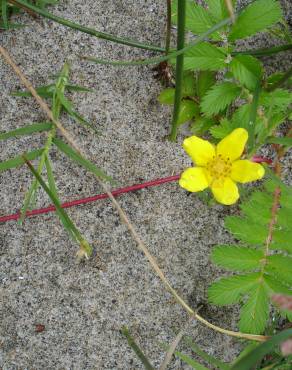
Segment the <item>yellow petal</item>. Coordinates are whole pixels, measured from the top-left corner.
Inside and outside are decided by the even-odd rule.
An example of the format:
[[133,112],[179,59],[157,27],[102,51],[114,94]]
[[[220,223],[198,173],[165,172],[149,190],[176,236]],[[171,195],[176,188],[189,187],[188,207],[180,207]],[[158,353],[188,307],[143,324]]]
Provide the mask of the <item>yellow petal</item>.
[[204,169],[200,167],[193,167],[187,169],[183,172],[179,181],[179,185],[183,188],[191,192],[196,192],[201,191],[207,188],[209,184],[205,173]]
[[192,136],[186,139],[185,139],[183,143],[183,147],[187,153],[191,158],[196,165],[201,166],[205,166],[215,155],[215,149],[213,145],[207,141],[200,138],[196,136]]
[[232,163],[231,178],[235,181],[242,183],[245,183],[258,180],[262,178],[264,175],[265,171],[263,166],[257,163],[252,162],[248,160],[238,160]]
[[226,178],[223,182],[214,182],[211,189],[214,196],[217,201],[222,204],[226,205],[230,205],[236,203],[236,202],[239,198],[239,194],[237,186],[230,178]]
[[244,150],[245,145],[248,139],[248,131],[242,128],[237,128],[219,142],[217,146],[217,155],[221,155],[225,158],[229,158],[232,162],[233,161],[239,158],[242,154]]

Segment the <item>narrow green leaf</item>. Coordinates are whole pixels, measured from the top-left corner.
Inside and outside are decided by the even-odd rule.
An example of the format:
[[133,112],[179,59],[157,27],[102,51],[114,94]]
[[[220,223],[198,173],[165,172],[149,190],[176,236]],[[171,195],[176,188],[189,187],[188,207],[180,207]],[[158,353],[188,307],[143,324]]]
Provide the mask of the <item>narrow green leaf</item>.
[[264,226],[256,224],[248,219],[240,217],[234,216],[229,216],[225,218],[225,227],[238,239],[244,242],[256,245],[262,245],[266,239],[268,232],[268,228]]
[[252,249],[247,247],[229,246],[225,245],[219,245],[214,248],[212,252],[211,258],[212,262],[217,264],[220,266],[233,271],[244,271],[249,270],[260,269],[261,266],[260,261],[264,256],[263,252],[259,250]]
[[93,92],[94,90],[78,85],[66,84],[66,89],[73,92]]
[[252,273],[244,275],[236,275],[226,278],[222,278],[211,285],[208,290],[208,297],[210,302],[214,304],[221,305],[226,305],[235,303],[239,301],[243,295],[250,291],[254,287],[258,285],[258,280],[260,276],[260,273]]
[[235,100],[240,94],[242,90],[238,86],[234,84],[229,82],[225,82],[220,84],[214,85],[206,94],[203,98],[201,104],[201,109],[203,113],[207,116],[211,116],[218,113],[223,110]]
[[56,198],[58,198],[57,190],[55,182],[54,176],[51,165],[50,160],[46,154],[45,160],[45,164],[47,172],[48,181],[49,187],[51,191]]
[[252,293],[245,304],[241,307],[240,317],[239,328],[241,332],[248,333],[260,334],[264,331],[268,319],[269,311],[269,302],[268,295],[266,289],[262,283],[258,282],[258,286],[254,287]]
[[106,175],[102,170],[97,167],[91,162],[88,160],[84,158],[69,146],[62,141],[61,139],[55,138],[54,137],[53,142],[58,148],[58,149],[71,159],[88,170],[89,171],[100,178],[105,179],[103,180],[113,181],[111,177]]
[[180,125],[184,124],[185,122],[189,121],[195,116],[198,114],[199,114],[199,107],[195,102],[191,100],[187,100],[183,99],[181,102],[179,111],[178,120],[177,124]]
[[[17,167],[24,164],[25,162],[22,156],[17,156],[13,158],[3,162],[0,162],[0,172],[13,168]],[[33,160],[42,155],[43,149],[39,149],[26,153],[26,155],[27,159],[32,160]]]
[[230,369],[230,366],[227,364],[210,355],[201,349],[197,344],[193,342],[191,337],[186,336],[184,339],[184,340],[188,346],[192,349],[192,351],[202,358],[204,360],[215,367],[221,370],[226,370]]
[[[55,91],[55,84],[49,84],[51,85],[47,85],[41,86],[36,88],[37,93],[43,98],[52,98]],[[23,91],[21,92],[12,92],[11,94],[12,96],[23,97],[30,97],[32,96],[30,92],[28,91]]]
[[230,69],[234,76],[240,83],[246,87],[251,90],[255,89],[258,82],[261,78],[262,74],[262,66],[260,62],[255,58],[249,55],[239,55],[232,58],[230,65]]
[[23,156],[23,160],[27,165],[41,186],[50,198],[56,208],[57,213],[64,227],[75,241],[80,244],[81,248],[83,248],[89,257],[92,253],[92,248],[81,234],[72,221],[66,212],[61,206],[61,204],[59,200],[45,183],[41,176],[34,168],[30,163],[27,156]]
[[174,104],[175,88],[167,88],[162,91],[158,97],[158,100],[161,104],[170,105]]
[[215,77],[215,73],[211,71],[199,71],[197,75],[197,79],[196,88],[197,94],[200,99],[202,99],[209,89],[214,85],[215,85],[216,80]]
[[188,72],[184,72],[183,76],[182,89],[182,96],[185,97],[194,97],[196,94],[196,80],[195,75],[193,71],[186,71]]
[[226,54],[219,49],[219,48],[214,46],[207,42],[202,42],[189,50],[185,53],[184,66],[184,70],[206,70],[217,71],[226,67],[225,59],[226,61]]
[[6,29],[6,31],[9,27],[8,16],[7,12],[8,6],[7,0],[1,0],[1,9],[3,25],[4,29]]
[[272,137],[268,138],[267,142],[270,143],[282,145],[287,147],[291,147],[292,145],[292,138],[290,137]]
[[178,357],[187,364],[191,366],[193,369],[198,370],[209,370],[209,369],[202,365],[198,362],[189,356],[181,352],[177,351],[175,351],[175,355]]
[[231,370],[245,370],[253,368],[264,356],[273,351],[282,342],[292,336],[292,329],[288,329],[277,334],[267,341],[258,345],[254,350],[248,353],[238,361],[232,366]]
[[245,38],[254,34],[260,31],[263,31],[277,22],[281,20],[282,16],[281,8],[279,2],[274,0],[258,0],[253,2],[244,9],[239,15],[234,25],[232,26],[230,35],[229,36],[229,40],[232,41]]
[[41,123],[37,123],[20,128],[6,132],[4,132],[0,133],[0,140],[5,140],[14,137],[18,136],[29,135],[36,132],[41,132],[50,130],[52,127],[52,123],[50,122],[43,122]]

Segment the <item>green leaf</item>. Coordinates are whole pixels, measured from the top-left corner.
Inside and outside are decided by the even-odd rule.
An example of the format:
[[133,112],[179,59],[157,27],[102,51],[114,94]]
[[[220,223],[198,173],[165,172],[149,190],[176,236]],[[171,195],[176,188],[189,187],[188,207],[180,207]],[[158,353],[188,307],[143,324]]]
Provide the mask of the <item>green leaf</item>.
[[260,261],[264,256],[263,252],[258,250],[253,249],[246,247],[231,246],[223,245],[219,245],[214,248],[212,252],[211,258],[212,262],[216,264],[229,270],[236,271],[242,271],[258,269],[261,267]]
[[178,119],[178,125],[181,125],[190,120],[199,113],[199,107],[194,101],[188,100],[182,100],[180,106],[179,114]]
[[66,84],[66,90],[72,91],[75,92],[93,92],[93,90],[79,85],[76,85]]
[[266,289],[262,283],[259,283],[258,287],[254,287],[252,293],[246,302],[241,309],[240,315],[240,319],[239,328],[241,332],[248,333],[260,334],[264,331],[268,319],[269,311],[269,304],[268,295]]
[[53,142],[58,148],[58,149],[71,159],[79,164],[89,171],[91,172],[98,177],[105,180],[112,181],[113,181],[111,177],[107,176],[102,170],[97,167],[91,162],[88,160],[84,158],[69,146],[62,141],[61,139],[55,138],[54,137]]
[[[191,0],[186,0],[186,23],[185,25],[186,29],[198,35],[202,34],[209,30],[216,23],[210,14],[201,6],[196,4]],[[177,25],[177,4],[178,0],[174,0],[171,7],[172,11],[172,22]]]
[[229,277],[221,279],[213,283],[208,289],[208,298],[211,303],[218,305],[226,305],[235,303],[239,301],[243,295],[250,291],[254,287],[258,285],[258,280],[260,276],[260,273],[251,273],[244,275],[236,275]]
[[229,40],[232,41],[245,38],[254,34],[260,31],[263,31],[277,22],[281,20],[282,16],[281,8],[279,2],[274,0],[258,0],[253,2],[244,9],[239,15],[235,23],[232,27],[229,36]]
[[220,120],[220,124],[219,125],[215,125],[212,127],[209,130],[212,136],[217,139],[221,139],[225,137],[232,132],[234,128],[231,123],[227,118],[224,118]]
[[260,62],[255,58],[249,55],[239,55],[232,58],[230,65],[230,69],[234,76],[240,83],[246,87],[251,90],[255,89],[258,82],[261,78],[262,74],[262,66]]
[[244,242],[249,243],[255,245],[262,245],[266,239],[268,232],[268,228],[264,226],[256,224],[250,220],[245,218],[234,216],[229,216],[225,218],[225,227],[238,239]]
[[281,281],[280,282],[276,276],[272,276],[269,274],[264,274],[264,279],[266,286],[270,291],[270,294],[274,294],[274,293],[278,294],[279,293],[289,295],[291,295],[291,289]]
[[276,108],[280,111],[285,111],[291,103],[292,101],[292,93],[286,90],[282,89],[276,89],[275,91],[269,92],[263,91],[260,96],[260,104],[265,106],[267,109],[271,109],[271,107]]
[[14,137],[18,136],[29,135],[36,132],[41,132],[50,130],[52,127],[52,123],[48,122],[44,122],[42,123],[37,123],[20,128],[6,132],[4,132],[0,133],[0,140],[5,140]]
[[[43,98],[52,98],[55,91],[55,84],[49,84],[51,85],[47,85],[41,86],[36,88],[37,93]],[[12,92],[11,94],[12,96],[25,97],[30,97],[32,96],[30,92],[26,91],[22,91],[24,92]]]
[[188,72],[184,72],[183,76],[182,96],[185,97],[194,97],[196,94],[196,82],[195,75],[193,71],[186,71]]
[[225,82],[220,84],[214,85],[206,94],[203,98],[201,104],[201,109],[204,114],[209,117],[213,115],[218,113],[223,110],[235,100],[240,94],[242,90],[238,86],[234,84],[229,82]]
[[[289,203],[287,208],[286,204],[281,204],[281,208],[278,210],[277,214],[277,218],[278,224],[282,227],[286,229],[291,229],[292,227],[291,221],[292,219],[292,207],[291,205],[289,209]],[[292,202],[292,200],[289,201]],[[281,202],[279,203],[284,203],[282,202]]]
[[252,194],[248,201],[241,204],[240,207],[244,215],[255,224],[268,225],[271,219],[271,211],[273,202],[273,198],[271,194],[267,194],[266,192],[256,191],[252,193]]
[[292,242],[291,244],[292,236],[292,230],[287,231],[285,230],[275,230],[273,233],[273,240],[269,247],[272,249],[280,249],[285,250],[290,253],[292,254]]
[[270,143],[282,145],[287,147],[291,147],[292,145],[292,138],[290,137],[269,137],[267,140],[268,143]]
[[271,338],[265,342],[260,344],[253,350],[248,353],[238,361],[232,366],[231,370],[245,370],[254,368],[255,365],[260,362],[260,361],[264,356],[273,351],[277,348],[280,343],[292,336],[292,329],[287,329],[289,330],[282,331]]
[[267,257],[267,264],[265,267],[265,271],[271,274],[276,276],[278,280],[282,281],[288,284],[292,287],[292,257],[286,256],[279,254],[275,255],[272,255]]
[[215,123],[213,120],[205,117],[201,117],[201,116],[195,118],[190,128],[191,132],[196,135],[199,136],[203,134],[211,128]]
[[198,370],[209,370],[209,369],[202,365],[198,362],[189,356],[181,352],[177,351],[175,351],[175,355],[178,357],[187,364],[191,366],[193,369]]
[[[0,162],[0,172],[13,168],[17,167],[24,164],[25,162],[22,156],[17,156],[13,158],[6,161]],[[33,160],[42,155],[43,149],[40,149],[36,150],[26,153],[26,158],[30,160]]]
[[58,197],[57,190],[53,173],[51,165],[50,160],[46,154],[45,160],[45,164],[47,172],[48,182],[50,190],[57,199]]
[[[208,10],[209,12],[216,21],[217,22],[226,18],[230,16],[229,15],[225,0],[206,0],[206,2],[208,6]],[[236,0],[232,0],[233,5],[235,5]]]
[[175,88],[167,88],[162,91],[158,97],[158,101],[162,104],[170,105],[174,104]]
[[8,16],[7,12],[8,6],[7,0],[1,0],[1,12],[3,24],[3,28],[7,30],[9,27]]
[[50,198],[56,208],[57,213],[64,227],[68,232],[71,237],[82,247],[89,257],[92,253],[92,249],[86,240],[81,234],[72,221],[66,212],[61,206],[61,204],[57,196],[49,188],[44,181],[41,176],[28,161],[28,157],[23,155],[23,160],[28,166],[31,171],[39,183]]
[[184,70],[207,70],[216,71],[222,69],[226,67],[225,58],[226,60],[226,54],[224,53],[218,48],[214,46],[207,42],[203,42],[188,50],[184,55]]
[[215,77],[215,73],[211,71],[199,71],[197,75],[196,91],[199,98],[202,99],[203,97],[210,88],[214,85],[216,81]]

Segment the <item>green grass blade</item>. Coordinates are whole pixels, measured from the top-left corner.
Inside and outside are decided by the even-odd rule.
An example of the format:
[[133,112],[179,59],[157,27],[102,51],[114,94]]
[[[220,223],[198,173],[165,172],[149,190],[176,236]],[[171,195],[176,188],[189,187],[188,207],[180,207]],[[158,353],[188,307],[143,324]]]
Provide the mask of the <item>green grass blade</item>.
[[98,64],[106,64],[116,66],[132,66],[141,65],[158,64],[161,62],[175,58],[180,55],[184,54],[184,53],[192,48],[196,45],[205,40],[208,36],[227,25],[232,21],[228,18],[216,24],[203,34],[197,37],[195,41],[189,44],[182,49],[172,52],[167,55],[161,57],[157,57],[139,60],[129,61],[111,61],[92,57],[86,56],[79,56],[82,58],[94,62]]
[[191,338],[187,336],[183,339],[192,350],[194,352],[203,359],[210,364],[217,368],[221,370],[226,370],[230,369],[230,366],[227,364],[210,355],[201,349],[197,344],[193,342]]
[[93,92],[94,90],[87,88],[82,86],[76,85],[67,84],[66,87],[67,90],[75,92]]
[[209,370],[209,369],[202,365],[198,362],[189,356],[181,352],[177,351],[176,350],[175,355],[178,357],[183,361],[189,365],[194,369],[197,370]]
[[51,191],[54,195],[54,196],[58,198],[56,185],[55,182],[54,176],[51,165],[50,160],[46,154],[45,160],[45,164],[47,172],[47,175],[49,187]]
[[[17,156],[13,158],[3,162],[0,162],[0,172],[23,165],[25,163],[23,157],[21,156]],[[42,155],[43,151],[43,149],[39,149],[27,153],[26,156],[29,160],[33,160],[37,158]]]
[[113,35],[97,31],[97,30],[80,25],[76,23],[63,18],[57,16],[49,12],[44,9],[39,8],[31,4],[26,1],[20,0],[13,0],[12,2],[17,5],[25,9],[29,9],[38,14],[44,17],[63,25],[90,35],[110,41],[117,43],[126,45],[138,48],[160,52],[165,52],[165,49],[160,47],[143,43],[125,38],[113,36]]
[[61,139],[57,138],[53,138],[53,142],[58,148],[63,153],[72,160],[76,162],[80,165],[85,168],[92,173],[100,178],[105,179],[103,180],[113,181],[111,177],[105,174],[102,170],[95,166],[95,164],[84,158],[78,153],[74,150],[68,145],[64,143]]
[[133,350],[144,366],[146,370],[155,370],[155,369],[151,364],[150,362],[144,354],[143,352],[137,344],[134,339],[129,332],[128,328],[124,326],[124,327],[121,328],[121,333],[125,336],[127,340],[129,345]]
[[30,125],[7,132],[0,133],[0,140],[5,140],[13,137],[20,136],[29,135],[36,132],[41,132],[50,130],[52,127],[52,123],[48,122],[41,122],[43,123],[38,123]]
[[[55,86],[54,84],[50,84],[48,85],[40,86],[36,88],[37,93],[43,98],[52,98],[53,94],[55,90]],[[18,91],[10,93],[12,96],[23,97],[30,97],[32,96],[30,92],[28,91],[24,91],[16,92]]]
[[288,329],[281,332],[273,336],[267,341],[259,345],[253,350],[249,352],[238,361],[232,366],[231,370],[246,370],[251,369],[266,355],[270,352],[277,348],[280,343],[287,339],[292,337],[292,329]]
[[74,240],[80,244],[81,248],[84,248],[88,257],[92,254],[92,249],[88,243],[81,234],[65,211],[61,206],[61,204],[57,196],[53,193],[39,174],[31,164],[28,159],[27,156],[23,156],[23,162],[25,162],[35,177],[38,182],[50,198],[56,208],[57,213],[59,217],[65,228]]
[[[175,97],[174,102],[173,115],[171,127],[170,140],[175,141],[177,136],[177,132],[181,102],[182,95],[183,73],[184,58],[184,54],[177,55],[176,62],[175,87]],[[186,7],[186,0],[180,0],[178,3],[178,22],[177,45],[177,50],[180,50],[184,48],[185,36],[185,29]]]
[[7,0],[2,0],[1,3],[1,9],[3,25],[4,29],[8,30],[7,29],[9,28],[8,17],[7,11],[8,5]]

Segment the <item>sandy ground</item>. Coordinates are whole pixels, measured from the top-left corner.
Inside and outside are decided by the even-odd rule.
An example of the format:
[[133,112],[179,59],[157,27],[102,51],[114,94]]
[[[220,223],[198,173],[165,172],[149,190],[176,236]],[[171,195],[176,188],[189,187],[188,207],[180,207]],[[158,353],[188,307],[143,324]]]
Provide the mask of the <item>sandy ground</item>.
[[[1,280],[0,333],[0,366],[3,370],[24,369],[75,369],[143,369],[120,332],[121,325],[127,325],[156,367],[160,364],[164,355],[159,343],[172,341],[175,332],[187,322],[186,314],[164,289],[107,200],[71,209],[68,213],[95,248],[94,257],[80,264],[75,263],[76,245],[71,241],[54,214],[28,219],[22,227],[14,221],[0,225],[0,276]],[[90,54],[105,58],[130,58],[155,55],[149,52],[116,45],[71,30],[52,22],[22,14],[19,19],[28,26],[20,30],[0,34],[1,45],[5,46],[34,85],[49,83],[67,59],[72,65],[72,81],[92,88],[95,92],[71,96],[79,112],[91,120],[102,133],[97,138],[64,116],[61,121],[70,129],[91,159],[116,179],[119,186],[126,185],[180,173],[190,162],[181,148],[182,135],[175,145],[165,140],[169,129],[170,109],[160,106],[156,98],[162,86],[153,78],[153,71],[149,67],[119,68],[93,65],[79,60],[77,54]],[[214,244],[233,240],[223,227],[224,215],[237,210],[217,205],[210,208],[194,195],[189,196],[175,183],[120,196],[119,200],[175,288],[194,307],[206,302],[206,288],[221,272],[209,262],[209,254]],[[96,29],[163,45],[165,2],[150,0],[113,1],[60,1],[60,5],[52,9],[55,13]],[[1,130],[5,131],[33,122],[44,120],[44,115],[34,101],[10,96],[10,92],[22,88],[18,79],[4,62],[0,59],[0,94]],[[65,201],[102,192],[94,178],[54,150],[51,154],[61,200]],[[0,215],[19,210],[32,176],[26,168],[1,173]],[[236,354],[241,344],[193,322],[189,331],[199,345],[210,353],[229,361]],[[0,159],[4,160],[21,152],[40,147],[46,138],[44,134],[0,143]],[[236,329],[237,309],[207,306],[201,312],[205,318],[226,328]],[[265,61],[270,68],[285,70],[291,59],[291,55]],[[274,43],[269,37],[257,37],[253,46],[264,46]],[[40,190],[37,206],[49,204],[47,196]],[[170,369],[189,369],[178,360],[174,360]],[[283,3],[291,19],[291,4],[288,0]],[[36,324],[44,324],[45,330],[40,333],[36,332]],[[285,173],[291,173],[287,156]]]

